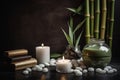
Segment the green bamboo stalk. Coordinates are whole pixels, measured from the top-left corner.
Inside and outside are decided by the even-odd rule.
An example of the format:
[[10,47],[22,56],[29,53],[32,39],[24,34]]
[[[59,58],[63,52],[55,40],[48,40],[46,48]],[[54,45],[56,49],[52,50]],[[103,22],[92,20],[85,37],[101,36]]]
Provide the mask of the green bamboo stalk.
[[113,39],[112,35],[113,37],[113,33],[114,21],[114,10],[115,4],[115,0],[111,0],[111,8],[110,21],[110,26],[109,39],[109,45],[112,49],[112,37]]
[[85,19],[86,17],[85,26],[85,30],[86,32],[85,33],[86,43],[89,43],[90,37],[90,18],[89,5],[89,0],[85,0]]
[[99,28],[100,16],[100,0],[95,0],[95,38],[97,38],[98,40],[99,36]]
[[100,39],[103,39],[104,41],[105,35],[106,23],[106,18],[107,14],[106,16],[107,12],[107,7],[106,3],[107,5],[107,0],[102,0],[101,5],[102,3],[102,7],[101,11],[102,9],[101,14],[101,28],[100,26],[101,30],[100,35]]
[[109,29],[110,17],[110,12],[111,14],[110,9],[110,5],[111,7],[110,2],[112,1],[108,0],[107,1],[107,15],[106,28],[106,42],[108,45],[109,35]]
[[93,38],[94,36],[94,0],[90,0],[90,37]]

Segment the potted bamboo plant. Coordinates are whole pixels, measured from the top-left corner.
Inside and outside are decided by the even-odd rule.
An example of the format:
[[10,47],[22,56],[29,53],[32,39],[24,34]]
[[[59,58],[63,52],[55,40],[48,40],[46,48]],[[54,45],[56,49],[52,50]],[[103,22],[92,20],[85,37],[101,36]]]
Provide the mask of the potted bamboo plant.
[[[74,27],[74,23],[72,22],[74,22],[73,17],[70,17],[68,24],[68,33],[62,28],[61,28],[63,32],[68,43],[68,46],[67,46],[65,51],[63,55],[64,55],[65,58],[74,59],[81,58],[81,54],[80,45],[79,46],[80,40],[83,32],[82,29],[79,33],[79,35],[76,34],[77,31],[83,28],[80,27],[82,27],[86,19],[85,19],[81,21],[75,26]],[[80,5],[77,9],[73,8],[67,8],[67,9],[75,14],[72,15],[79,14],[80,14],[80,12],[82,9]]]

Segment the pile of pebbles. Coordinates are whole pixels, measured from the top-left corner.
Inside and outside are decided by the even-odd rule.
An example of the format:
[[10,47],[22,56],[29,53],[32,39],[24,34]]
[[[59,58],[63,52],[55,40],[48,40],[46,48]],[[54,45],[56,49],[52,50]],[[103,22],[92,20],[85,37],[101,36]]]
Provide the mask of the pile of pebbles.
[[[92,67],[84,68],[77,66],[76,67],[71,69],[70,73],[73,73],[77,76],[82,76],[83,74],[87,74],[88,72],[92,72],[102,74],[110,74],[118,72],[117,71],[117,69],[110,66],[107,66],[103,68],[96,68]],[[23,74],[27,75],[28,74],[32,72],[33,71],[38,71],[39,73],[39,71],[47,73],[49,71],[48,67],[50,66],[54,66],[55,68],[56,64],[56,61],[58,60],[52,59],[51,59],[49,63],[40,64],[36,65],[35,66],[31,68],[25,68],[27,69],[23,70]],[[76,60],[80,62],[81,61],[83,60],[81,58],[80,60]]]
[[27,75],[28,74],[32,72],[33,71],[44,72],[48,72],[49,71],[48,67],[51,66],[56,66],[56,60],[55,59],[51,59],[49,63],[39,64],[34,66],[30,68],[25,68],[27,69],[23,70],[23,74]]

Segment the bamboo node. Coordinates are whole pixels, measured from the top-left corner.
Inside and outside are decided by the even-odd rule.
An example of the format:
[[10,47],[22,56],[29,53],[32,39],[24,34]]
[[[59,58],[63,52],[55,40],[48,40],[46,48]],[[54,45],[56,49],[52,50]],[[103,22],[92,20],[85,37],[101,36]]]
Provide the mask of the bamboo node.
[[90,14],[85,14],[86,17],[90,17]]
[[94,0],[89,0],[92,2],[94,2]]
[[101,12],[98,10],[94,12],[97,13],[99,14]]
[[91,19],[94,19],[94,16],[90,16]]
[[84,36],[89,38],[90,36],[91,35],[86,35]]
[[101,29],[105,29],[105,26],[101,26]]
[[107,8],[103,8],[102,11],[107,11]]
[[108,37],[109,40],[112,40],[112,37]]
[[99,30],[95,30],[95,33],[99,33]]
[[114,19],[110,19],[110,21],[114,21]]

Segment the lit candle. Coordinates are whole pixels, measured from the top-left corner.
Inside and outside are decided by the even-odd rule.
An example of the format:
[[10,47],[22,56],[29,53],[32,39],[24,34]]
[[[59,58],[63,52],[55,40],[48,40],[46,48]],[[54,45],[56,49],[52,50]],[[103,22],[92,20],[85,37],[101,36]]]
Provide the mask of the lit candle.
[[38,63],[38,64],[43,63],[45,63],[50,61],[50,47],[48,46],[44,46],[43,42],[41,45],[42,46],[37,46],[36,49],[36,56]]
[[71,71],[72,64],[71,64],[70,60],[66,59],[65,60],[63,55],[63,59],[57,61],[56,64],[56,71],[62,73],[70,73]]

